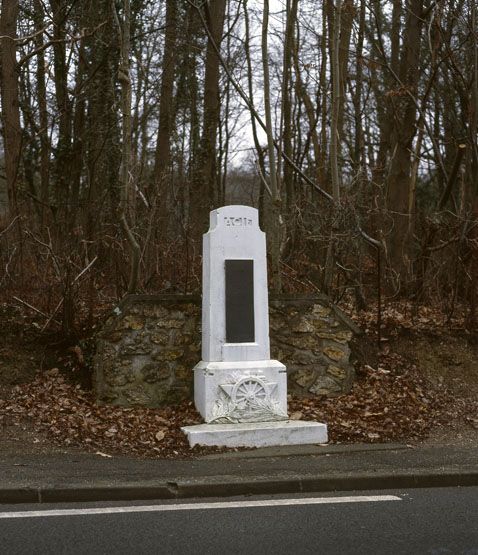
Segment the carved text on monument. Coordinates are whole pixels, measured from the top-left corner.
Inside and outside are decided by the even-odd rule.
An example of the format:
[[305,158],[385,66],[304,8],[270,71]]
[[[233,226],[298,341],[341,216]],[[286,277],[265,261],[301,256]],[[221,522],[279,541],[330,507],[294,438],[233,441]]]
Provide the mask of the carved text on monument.
[[252,226],[253,220],[249,218],[243,217],[224,217],[224,220],[226,224],[226,226],[239,227]]

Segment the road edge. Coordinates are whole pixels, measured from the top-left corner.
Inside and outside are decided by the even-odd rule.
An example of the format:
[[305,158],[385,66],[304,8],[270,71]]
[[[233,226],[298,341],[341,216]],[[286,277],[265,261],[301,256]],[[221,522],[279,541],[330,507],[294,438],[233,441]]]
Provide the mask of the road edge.
[[282,478],[278,477],[265,477],[257,479],[226,480],[222,481],[216,477],[210,480],[172,480],[165,482],[143,482],[132,484],[94,485],[73,484],[68,487],[42,486],[36,487],[0,488],[0,504],[83,502],[134,501],[161,499],[167,500],[210,497],[224,497],[244,495],[339,492],[344,491],[446,487],[459,487],[478,486],[478,469],[474,470],[445,470],[438,472],[405,472],[392,474],[370,473],[361,473],[352,475],[304,476]]

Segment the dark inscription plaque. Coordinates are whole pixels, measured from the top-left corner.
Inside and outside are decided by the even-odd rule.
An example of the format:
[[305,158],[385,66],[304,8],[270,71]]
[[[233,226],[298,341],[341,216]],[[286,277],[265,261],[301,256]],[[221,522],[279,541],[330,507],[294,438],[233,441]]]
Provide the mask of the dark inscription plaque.
[[226,343],[255,342],[254,311],[253,260],[225,260],[225,286],[226,308]]

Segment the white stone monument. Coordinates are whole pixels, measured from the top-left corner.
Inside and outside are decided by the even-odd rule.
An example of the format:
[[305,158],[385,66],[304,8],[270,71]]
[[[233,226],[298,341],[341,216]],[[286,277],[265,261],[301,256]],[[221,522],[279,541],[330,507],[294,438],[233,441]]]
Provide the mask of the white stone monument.
[[235,447],[321,443],[327,442],[327,428],[325,424],[314,422],[289,421],[287,413],[287,378],[285,365],[270,358],[267,277],[265,234],[259,228],[257,209],[245,206],[226,206],[210,212],[210,229],[203,237],[202,353],[202,360],[194,369],[195,405],[207,424],[181,428],[187,434],[191,446],[197,444]]

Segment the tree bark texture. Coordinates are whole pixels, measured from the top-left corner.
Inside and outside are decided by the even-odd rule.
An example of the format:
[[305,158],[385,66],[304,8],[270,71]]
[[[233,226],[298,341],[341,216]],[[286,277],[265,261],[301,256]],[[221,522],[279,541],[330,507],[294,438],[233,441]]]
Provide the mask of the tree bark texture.
[[217,178],[217,151],[216,146],[217,134],[220,116],[220,92],[219,88],[220,68],[220,61],[216,53],[214,43],[219,49],[222,40],[227,0],[210,0],[205,6],[205,19],[210,33],[207,44],[205,66],[203,112],[203,125],[198,168],[196,172],[193,194],[191,200],[191,217],[194,231],[193,235],[199,240],[207,224],[209,210],[216,206],[219,199],[219,184]]
[[265,220],[269,222],[268,237],[270,246],[270,250],[272,274],[272,288],[278,294],[281,290],[280,254],[281,244],[281,231],[280,227],[281,209],[281,198],[278,186],[274,139],[274,130],[272,120],[270,93],[270,84],[268,50],[268,33],[269,11],[269,0],[264,0],[264,4],[262,26],[262,37],[261,41],[262,49],[262,59],[264,86],[264,105],[266,128],[268,157],[269,163],[269,183],[271,194],[271,202],[270,217]]
[[[166,5],[166,27],[163,54],[160,96],[159,103],[159,121],[157,137],[155,160],[154,178],[158,188],[163,195],[165,192],[165,187],[160,183],[169,170],[170,156],[170,148],[174,109],[173,99],[174,81],[177,55],[176,48],[177,27],[178,23],[177,16],[177,4],[176,0],[167,0]],[[167,204],[167,199],[165,198],[164,204]]]
[[22,132],[20,122],[19,99],[19,77],[16,56],[16,29],[19,6],[18,0],[3,0],[0,18],[1,52],[1,78],[2,112],[4,135],[5,169],[8,197],[8,212],[12,214],[17,211],[17,193],[22,144]]
[[130,0],[123,0],[123,20],[122,25],[118,22],[118,30],[121,56],[118,77],[121,87],[122,123],[122,142],[120,184],[119,219],[131,252],[130,269],[130,275],[128,285],[128,293],[133,294],[137,291],[139,278],[140,247],[134,235],[128,220],[128,215],[131,211],[128,207],[132,178],[131,172],[132,168],[132,154],[131,101],[132,91],[130,69],[131,31],[131,13]]
[[391,98],[393,105],[393,126],[391,136],[391,157],[390,168],[387,186],[387,206],[393,218],[393,227],[388,238],[388,251],[393,277],[398,287],[406,282],[410,266],[410,256],[408,230],[408,203],[412,161],[411,156],[412,144],[416,131],[416,107],[411,95],[416,96],[419,74],[420,46],[421,40],[423,0],[411,0],[409,3],[400,62],[399,74],[400,80],[406,90],[400,89]]
[[170,185],[167,179],[169,172],[172,128],[174,117],[174,110],[173,95],[177,54],[176,44],[178,25],[178,12],[176,0],[168,0],[166,4],[166,26],[162,66],[161,85],[159,104],[159,120],[155,155],[154,178],[156,191],[161,200],[159,214],[160,235],[167,233],[168,212],[170,208]]
[[340,173],[339,156],[340,143],[339,130],[339,121],[341,97],[341,78],[339,48],[340,44],[340,36],[342,9],[342,4],[341,0],[337,0],[335,6],[333,13],[333,17],[331,43],[331,63],[332,87],[332,109],[330,138],[330,171],[333,197],[335,202],[339,202],[340,198],[340,181],[341,177]]
[[[53,34],[54,42],[53,46],[55,98],[56,100],[59,120],[58,127],[57,151],[55,171],[55,179],[56,201],[60,206],[65,206],[69,198],[70,188],[71,138],[71,103],[68,90],[68,71],[66,57],[66,24],[69,8],[69,4],[64,0],[50,0],[53,19]],[[64,210],[66,218],[69,210]]]

